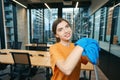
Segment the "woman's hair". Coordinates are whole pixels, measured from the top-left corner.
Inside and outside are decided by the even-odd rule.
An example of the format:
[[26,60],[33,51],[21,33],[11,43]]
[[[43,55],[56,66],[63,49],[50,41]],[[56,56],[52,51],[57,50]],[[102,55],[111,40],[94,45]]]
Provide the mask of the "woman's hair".
[[[70,27],[70,23],[66,20],[62,18],[59,18],[53,22],[52,29],[53,34],[56,35],[56,33],[57,25],[63,21],[67,22]],[[60,38],[57,38],[56,36],[56,42],[60,42]]]

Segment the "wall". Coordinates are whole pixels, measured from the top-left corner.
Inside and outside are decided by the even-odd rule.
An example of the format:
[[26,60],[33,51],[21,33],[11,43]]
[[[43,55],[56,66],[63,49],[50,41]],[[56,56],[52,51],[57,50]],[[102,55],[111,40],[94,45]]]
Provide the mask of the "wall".
[[99,63],[98,67],[99,65],[99,67],[107,77],[109,80],[119,80],[120,78],[120,68],[119,70],[120,66],[120,58],[114,55],[113,54],[101,49],[100,54]]
[[27,20],[27,9],[24,8],[18,5],[17,8],[17,21],[18,35],[18,41],[22,42],[22,47],[20,48],[25,49],[25,44],[27,44],[28,40],[28,28],[27,23],[28,25]]

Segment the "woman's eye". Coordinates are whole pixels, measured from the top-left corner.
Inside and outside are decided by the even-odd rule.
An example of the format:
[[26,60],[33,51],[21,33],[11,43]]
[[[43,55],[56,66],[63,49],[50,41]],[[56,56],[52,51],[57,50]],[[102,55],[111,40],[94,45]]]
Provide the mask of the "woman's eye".
[[69,28],[69,25],[67,25],[66,28]]
[[58,32],[62,31],[62,28],[61,28],[57,30],[60,31]]

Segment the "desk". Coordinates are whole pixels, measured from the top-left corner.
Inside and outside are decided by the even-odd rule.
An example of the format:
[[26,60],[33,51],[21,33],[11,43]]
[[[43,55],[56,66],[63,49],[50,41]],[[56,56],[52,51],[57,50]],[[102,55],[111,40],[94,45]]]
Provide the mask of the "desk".
[[[36,48],[37,44],[25,44],[25,46],[33,46],[34,47],[35,46]],[[46,46],[45,44],[39,44],[41,45],[37,45],[40,46]],[[52,44],[47,44],[47,48],[48,47],[52,46],[50,45]]]
[[81,65],[81,69],[84,70],[92,70],[90,71],[94,70],[94,67],[92,63],[88,62],[86,65],[82,64]]
[[[45,51],[36,51],[22,50],[8,49],[2,49],[4,50],[0,50],[1,53],[2,51],[3,55],[0,55],[0,62],[3,63],[13,64],[14,63],[12,57],[13,56],[10,54],[8,53],[12,52],[26,52],[32,55],[30,58],[31,60],[31,64],[34,66],[39,66],[50,67],[50,56],[49,52]],[[44,57],[40,56],[37,55],[41,54],[45,56]],[[3,53],[7,53],[6,55]],[[38,62],[39,62],[39,63],[38,64]]]
[[40,43],[41,44],[37,43],[39,44],[32,43],[34,44],[25,44],[26,49],[29,50],[36,50],[37,46],[39,48],[40,47],[49,49],[49,47],[53,44],[46,44],[42,43],[44,44]]
[[[87,80],[91,80],[91,71],[94,71],[94,65],[91,63],[89,61],[86,65],[82,64],[81,65],[81,70],[89,71],[89,79]],[[85,74],[86,74],[86,73],[85,72]]]
[[[14,62],[11,54],[9,53],[12,52],[26,52],[32,55],[31,57],[30,55],[30,58],[32,66],[41,66],[46,67],[47,75],[46,75],[48,79],[46,80],[50,80],[49,69],[51,68],[50,63],[50,56],[49,52],[45,51],[36,51],[22,50],[8,49],[2,49],[4,50],[0,50],[1,54],[0,55],[0,63],[10,64],[14,64]],[[44,57],[42,56],[37,56],[40,54],[44,55]]]
[[[6,54],[0,55],[0,63],[13,64],[14,64],[14,62],[11,54],[9,53],[12,52],[26,52],[32,55],[34,55],[30,57],[31,63],[33,66],[41,66],[46,67],[48,68],[46,69],[51,68],[50,61],[50,56],[49,52],[45,51],[37,51],[23,50],[8,49],[3,49],[1,50],[0,51],[0,52],[4,53],[8,53]],[[89,78],[91,78],[91,71],[95,70],[94,69],[93,64],[92,64],[88,62],[86,65],[82,64],[81,65],[81,70],[89,70],[90,71]],[[37,55],[40,54],[44,55],[44,57],[40,56]],[[49,73],[48,71],[47,73]]]

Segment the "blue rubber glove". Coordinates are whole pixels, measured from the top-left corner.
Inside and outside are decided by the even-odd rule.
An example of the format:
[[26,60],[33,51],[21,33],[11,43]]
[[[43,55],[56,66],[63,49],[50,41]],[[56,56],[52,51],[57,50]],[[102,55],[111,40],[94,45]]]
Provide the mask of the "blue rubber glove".
[[85,48],[87,46],[88,42],[87,43],[87,38],[81,38],[83,39],[79,39],[79,40],[75,42],[75,46],[79,45],[80,46],[83,48]]
[[93,64],[97,64],[97,63],[99,56],[99,49],[100,51],[99,46],[96,46],[98,45],[91,43],[93,44],[91,44],[87,46],[86,45],[86,49],[85,47],[83,54],[84,52],[84,55],[86,55],[91,63]]
[[75,46],[79,45],[80,46],[83,48],[84,48],[89,44],[93,43],[98,44],[96,40],[89,38],[81,38],[83,39],[79,39],[79,40],[75,42]]
[[82,56],[87,56],[91,63],[96,64],[97,64],[97,61],[99,57],[99,51],[100,49],[98,44],[96,40],[89,38],[81,38],[83,39],[79,39],[75,44],[76,45],[78,45],[82,47],[83,49],[84,47],[84,50],[82,54]]

